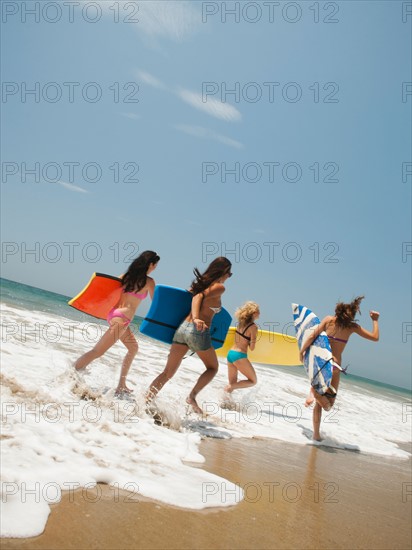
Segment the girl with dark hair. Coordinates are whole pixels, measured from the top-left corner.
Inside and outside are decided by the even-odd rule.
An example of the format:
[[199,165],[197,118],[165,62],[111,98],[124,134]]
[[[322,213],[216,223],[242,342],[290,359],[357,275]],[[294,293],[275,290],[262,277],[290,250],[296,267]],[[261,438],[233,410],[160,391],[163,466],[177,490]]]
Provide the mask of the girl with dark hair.
[[379,340],[379,327],[378,323],[379,313],[375,311],[370,311],[370,315],[373,325],[372,331],[369,331],[360,326],[355,320],[356,315],[360,310],[360,304],[365,296],[359,296],[350,303],[345,303],[341,302],[336,305],[334,316],[326,316],[316,328],[310,338],[306,341],[301,350],[300,357],[302,362],[306,351],[321,332],[325,331],[329,339],[332,352],[332,367],[333,369],[331,387],[334,391],[329,392],[322,396],[312,388],[304,405],[309,406],[316,401],[313,413],[313,440],[321,441],[319,430],[321,421],[322,409],[327,411],[333,406],[336,397],[340,379],[342,355],[351,334],[355,333],[364,338],[375,342]]
[[114,394],[119,395],[133,392],[126,385],[126,378],[132,362],[138,350],[138,344],[136,339],[129,327],[139,305],[150,293],[152,299],[156,282],[149,275],[156,267],[160,258],[154,251],[144,251],[132,263],[125,274],[120,276],[122,280],[122,294],[118,303],[109,313],[107,320],[110,326],[94,348],[80,357],[74,364],[76,371],[82,371],[95,359],[100,357],[120,339],[128,350],[123,362],[119,382]]
[[186,400],[196,413],[202,414],[202,410],[196,402],[196,396],[216,375],[218,368],[218,362],[215,350],[212,346],[209,328],[214,315],[221,310],[221,297],[225,290],[224,283],[232,275],[230,261],[224,257],[218,257],[211,263],[202,275],[196,267],[194,271],[195,278],[189,290],[193,295],[191,306],[191,311],[175,332],[172,344],[165,369],[150,385],[146,398],[149,403],[174,375],[178,369],[184,356],[189,349],[196,353],[205,365],[206,369],[199,378]]

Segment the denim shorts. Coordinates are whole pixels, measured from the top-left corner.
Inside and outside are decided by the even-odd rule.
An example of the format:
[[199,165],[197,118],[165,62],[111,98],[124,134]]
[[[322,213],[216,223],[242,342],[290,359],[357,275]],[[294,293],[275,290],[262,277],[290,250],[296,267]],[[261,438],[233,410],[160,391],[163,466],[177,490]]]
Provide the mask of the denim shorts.
[[205,351],[212,348],[210,332],[208,328],[202,331],[197,330],[193,322],[183,321],[176,331],[173,338],[173,343],[182,344],[187,345],[193,352],[201,351]]

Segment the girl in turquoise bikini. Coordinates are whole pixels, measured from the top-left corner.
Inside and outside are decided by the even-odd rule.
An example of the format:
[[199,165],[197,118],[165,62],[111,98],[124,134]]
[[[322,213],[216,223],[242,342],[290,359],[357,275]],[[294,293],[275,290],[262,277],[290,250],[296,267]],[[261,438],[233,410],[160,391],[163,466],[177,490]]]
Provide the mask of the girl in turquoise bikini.
[[[229,384],[223,390],[229,394],[238,389],[250,387],[256,384],[257,378],[255,371],[247,356],[248,349],[253,350],[255,347],[258,327],[255,323],[259,316],[260,312],[258,304],[249,300],[235,312],[235,316],[238,320],[238,324],[233,345],[227,356]],[[238,381],[238,372],[244,375],[246,379]]]

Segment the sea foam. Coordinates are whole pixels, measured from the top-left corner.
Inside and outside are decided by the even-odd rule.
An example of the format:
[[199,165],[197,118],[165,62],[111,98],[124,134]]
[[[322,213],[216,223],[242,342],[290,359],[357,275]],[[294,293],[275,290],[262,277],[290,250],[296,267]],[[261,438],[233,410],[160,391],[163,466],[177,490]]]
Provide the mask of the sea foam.
[[[202,418],[187,413],[185,399],[204,367],[196,356],[185,358],[178,372],[157,397],[156,404],[165,425],[157,425],[146,411],[144,395],[150,382],[165,366],[169,347],[139,335],[139,351],[129,374],[129,384],[134,390],[134,401],[115,399],[114,392],[126,348],[119,342],[101,358],[92,363],[81,381],[75,377],[72,365],[77,357],[92,347],[107,327],[99,324],[81,323],[55,315],[2,304],[2,486],[2,537],[26,537],[38,535],[44,530],[51,504],[60,501],[62,491],[89,488],[100,482],[172,505],[192,509],[235,505],[242,490],[230,482],[199,468],[204,460],[198,449],[202,436],[247,438],[260,437],[276,439],[302,445],[311,444],[311,411],[302,406],[309,387],[306,379],[289,371],[257,366],[258,384],[253,389],[234,392],[231,410],[222,406],[223,388],[227,381],[227,370],[223,361],[215,379],[199,395],[198,401],[207,415]],[[410,441],[410,418],[404,419],[402,401],[362,392],[343,382],[334,409],[324,415],[321,432],[324,438],[322,444],[337,448],[404,459],[411,456],[398,445]]]

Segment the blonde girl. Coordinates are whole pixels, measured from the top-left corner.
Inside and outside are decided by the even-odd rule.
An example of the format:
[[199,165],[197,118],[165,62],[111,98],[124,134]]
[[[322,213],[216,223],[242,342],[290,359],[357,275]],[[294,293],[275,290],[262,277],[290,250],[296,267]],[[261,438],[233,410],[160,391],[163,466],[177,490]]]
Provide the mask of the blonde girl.
[[[227,356],[229,384],[223,390],[229,394],[235,390],[250,387],[256,384],[257,378],[255,371],[247,356],[248,349],[254,350],[256,341],[258,327],[255,323],[259,316],[260,312],[258,304],[251,301],[249,301],[236,310],[235,315],[238,321],[238,325],[235,334],[234,344],[229,352]],[[247,378],[238,381],[238,374],[239,372]]]

